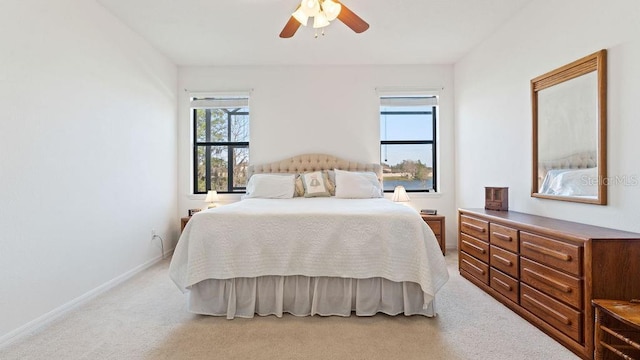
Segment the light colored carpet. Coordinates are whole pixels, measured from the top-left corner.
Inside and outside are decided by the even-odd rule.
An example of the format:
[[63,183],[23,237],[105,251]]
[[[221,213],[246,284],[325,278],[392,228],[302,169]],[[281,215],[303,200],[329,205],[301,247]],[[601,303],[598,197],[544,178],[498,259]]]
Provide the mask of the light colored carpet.
[[279,319],[273,316],[230,320],[223,318],[193,315],[186,312],[185,297],[168,278],[168,259],[154,266],[107,293],[87,303],[47,326],[0,349],[0,359],[279,359],[546,359],[578,359],[571,352],[458,275],[456,254],[452,252],[446,256],[451,278],[438,294],[437,305],[438,316],[434,318],[377,315],[373,317],[303,317],[285,316]]

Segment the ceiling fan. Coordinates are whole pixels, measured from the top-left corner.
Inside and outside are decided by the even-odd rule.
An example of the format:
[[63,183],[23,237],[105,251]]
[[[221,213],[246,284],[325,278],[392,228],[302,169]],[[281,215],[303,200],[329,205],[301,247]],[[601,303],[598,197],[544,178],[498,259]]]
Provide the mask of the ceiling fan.
[[349,9],[338,0],[302,0],[300,4],[292,15],[279,35],[282,38],[289,38],[293,36],[301,25],[306,26],[310,16],[314,18],[313,25],[314,28],[323,28],[329,25],[331,21],[337,18],[350,28],[357,33],[361,33],[366,31],[370,25]]

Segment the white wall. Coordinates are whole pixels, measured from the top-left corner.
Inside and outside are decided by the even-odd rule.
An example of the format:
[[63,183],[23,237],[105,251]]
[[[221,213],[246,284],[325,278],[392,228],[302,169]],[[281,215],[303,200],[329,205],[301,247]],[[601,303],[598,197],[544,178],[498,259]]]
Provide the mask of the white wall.
[[[251,90],[250,161],[256,164],[273,161],[304,153],[326,153],[347,159],[364,162],[379,162],[379,101],[376,89],[391,88],[395,89],[412,88],[440,89],[440,169],[440,195],[411,194],[411,206],[417,209],[426,208],[436,208],[440,213],[448,216],[451,224],[455,224],[453,148],[453,107],[452,66],[304,66],[282,67],[270,66],[266,67],[228,67],[206,68],[188,67],[179,69],[179,88],[191,91],[220,91]],[[188,92],[180,91],[179,99],[179,212],[185,217],[189,208],[204,207],[203,196],[191,196],[191,129],[188,104]],[[455,246],[454,226],[450,225],[448,233],[449,245]],[[222,195],[223,201],[237,201],[238,195]]]
[[459,207],[484,207],[483,186],[509,186],[510,209],[529,213],[633,231],[640,231],[637,211],[640,204],[640,184],[614,184],[609,187],[609,206],[600,206],[531,198],[531,118],[530,79],[604,48],[608,51],[608,176],[613,177],[639,178],[640,170],[636,151],[640,126],[637,104],[640,92],[637,82],[640,76],[640,3],[636,0],[567,0],[563,1],[537,0],[532,2],[490,38],[455,65],[456,135],[456,189]]
[[3,0],[0,4],[0,328],[0,343],[61,311],[71,303],[118,277],[161,257],[159,241],[151,242],[150,230],[154,227],[170,244],[177,235],[176,122],[176,67],[92,0]]

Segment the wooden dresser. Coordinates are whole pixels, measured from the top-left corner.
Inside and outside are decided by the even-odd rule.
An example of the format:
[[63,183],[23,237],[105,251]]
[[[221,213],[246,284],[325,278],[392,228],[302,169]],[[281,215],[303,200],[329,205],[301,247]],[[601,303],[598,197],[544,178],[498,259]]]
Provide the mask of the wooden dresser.
[[595,298],[627,300],[640,298],[640,234],[587,225],[510,211],[496,211],[481,209],[459,209],[459,236],[458,241],[460,274],[568,348],[583,358],[592,360],[594,351],[594,312],[590,301]]

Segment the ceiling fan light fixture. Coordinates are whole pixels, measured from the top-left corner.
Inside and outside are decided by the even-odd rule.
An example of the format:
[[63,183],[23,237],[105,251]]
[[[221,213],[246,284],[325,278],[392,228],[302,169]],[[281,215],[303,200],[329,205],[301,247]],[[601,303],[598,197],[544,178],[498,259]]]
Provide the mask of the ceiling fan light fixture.
[[322,12],[319,13],[319,14],[314,17],[313,29],[314,28],[322,28],[327,26],[331,24],[330,23],[326,15]]
[[320,5],[319,0],[302,0],[300,8],[304,13],[308,17],[313,17],[317,16],[320,12]]
[[302,7],[298,8],[292,15],[301,25],[306,26],[307,26],[307,24],[309,16],[306,15],[302,9]]
[[322,4],[322,9],[328,21],[332,21],[336,19],[342,9],[342,5],[331,0],[325,0]]
[[[282,38],[291,38],[301,26],[308,26],[309,18],[313,17],[313,28],[318,29],[322,29],[321,34],[324,35],[324,28],[330,25],[333,20],[339,20],[356,33],[361,33],[365,31],[369,28],[369,24],[344,5],[338,0],[301,0],[298,7],[292,14],[279,35]],[[316,30],[316,38],[319,32]]]

